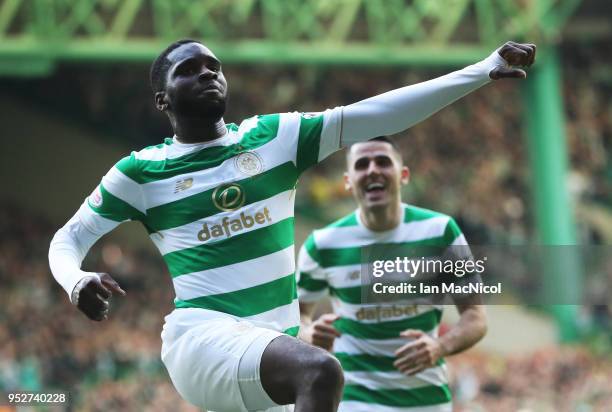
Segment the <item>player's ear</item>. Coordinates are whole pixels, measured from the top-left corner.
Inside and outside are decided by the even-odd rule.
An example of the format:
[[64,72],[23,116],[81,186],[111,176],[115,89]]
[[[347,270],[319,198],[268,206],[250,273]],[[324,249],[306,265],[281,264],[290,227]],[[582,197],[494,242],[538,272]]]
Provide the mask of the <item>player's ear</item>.
[[166,94],[165,92],[161,91],[160,92],[156,92],[154,97],[155,101],[155,105],[158,110],[163,112],[167,110],[169,105],[167,101]]
[[352,192],[352,187],[350,183],[349,176],[347,172],[345,172],[343,178],[344,176],[345,190],[347,190],[348,192]]
[[410,180],[410,169],[406,166],[402,166],[401,174],[401,178],[400,180],[403,185],[408,184]]

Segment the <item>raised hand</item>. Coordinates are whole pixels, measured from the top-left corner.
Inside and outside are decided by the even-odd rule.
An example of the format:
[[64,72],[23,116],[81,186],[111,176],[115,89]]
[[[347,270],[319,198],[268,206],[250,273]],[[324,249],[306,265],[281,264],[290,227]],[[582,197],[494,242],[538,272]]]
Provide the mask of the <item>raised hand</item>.
[[529,67],[534,63],[536,54],[536,46],[533,44],[525,44],[509,41],[502,46],[498,51],[499,55],[506,61],[507,66],[499,66],[495,68],[489,73],[489,77],[494,80],[505,78],[526,78],[527,74],[521,67]]

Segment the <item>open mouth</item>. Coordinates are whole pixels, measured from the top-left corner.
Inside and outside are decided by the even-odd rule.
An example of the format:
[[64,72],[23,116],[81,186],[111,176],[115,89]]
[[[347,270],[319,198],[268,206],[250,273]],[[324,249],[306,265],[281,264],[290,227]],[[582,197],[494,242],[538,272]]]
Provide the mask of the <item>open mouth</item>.
[[377,182],[373,182],[368,184],[365,188],[365,192],[368,193],[374,194],[381,193],[385,190],[385,187],[383,183]]

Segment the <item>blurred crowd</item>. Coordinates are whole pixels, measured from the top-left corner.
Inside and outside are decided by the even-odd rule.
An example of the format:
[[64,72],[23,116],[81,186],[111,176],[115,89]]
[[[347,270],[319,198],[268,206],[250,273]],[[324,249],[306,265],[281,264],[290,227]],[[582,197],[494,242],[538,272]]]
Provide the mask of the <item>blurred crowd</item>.
[[[169,405],[175,405],[174,410],[180,411],[181,405],[187,407],[172,388],[160,360],[160,334],[164,315],[171,312],[173,293],[170,279],[160,258],[149,252],[131,252],[111,242],[102,243],[94,248],[84,266],[112,273],[128,292],[129,296],[113,299],[110,320],[100,323],[90,321],[70,304],[66,293],[51,276],[47,261],[48,244],[55,229],[42,219],[17,207],[4,204],[0,208],[0,317],[0,391],[53,389],[69,391],[78,410],[99,411],[127,411],[144,410],[141,406],[151,401],[151,410],[170,410]],[[156,405],[169,406],[160,409]]]
[[610,358],[604,359],[594,356],[583,348],[577,347],[552,347],[539,350],[532,354],[504,356],[488,354],[476,351],[471,351],[449,359],[456,412],[516,411],[531,412],[582,412],[609,411],[612,406],[612,362]]

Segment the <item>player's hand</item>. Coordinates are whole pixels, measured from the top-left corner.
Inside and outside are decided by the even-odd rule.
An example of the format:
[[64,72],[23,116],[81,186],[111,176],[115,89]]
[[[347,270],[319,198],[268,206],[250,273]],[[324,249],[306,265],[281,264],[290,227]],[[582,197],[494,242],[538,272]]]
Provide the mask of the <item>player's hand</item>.
[[396,359],[394,365],[399,371],[408,376],[413,375],[436,365],[439,359],[443,357],[444,353],[444,349],[438,340],[431,337],[427,334],[419,330],[410,329],[400,333],[400,336],[406,338],[413,339],[412,341],[404,345],[395,351]]
[[96,321],[101,321],[108,318],[109,300],[113,291],[125,297],[126,293],[112,277],[106,273],[99,273],[99,279],[95,276],[90,276],[83,279],[79,282],[75,288],[75,294],[76,306],[90,319]]
[[307,342],[320,347],[331,352],[335,338],[340,336],[340,332],[333,327],[332,323],[340,317],[335,314],[324,314],[319,318],[307,327],[305,328],[304,332],[300,334],[302,339]]
[[528,44],[516,43],[511,41],[504,44],[501,48],[497,50],[498,54],[506,61],[507,65],[505,66],[498,66],[489,72],[489,77],[494,80],[505,78],[526,78],[527,74],[521,67],[529,67],[534,63],[536,54],[536,46],[533,44]]

